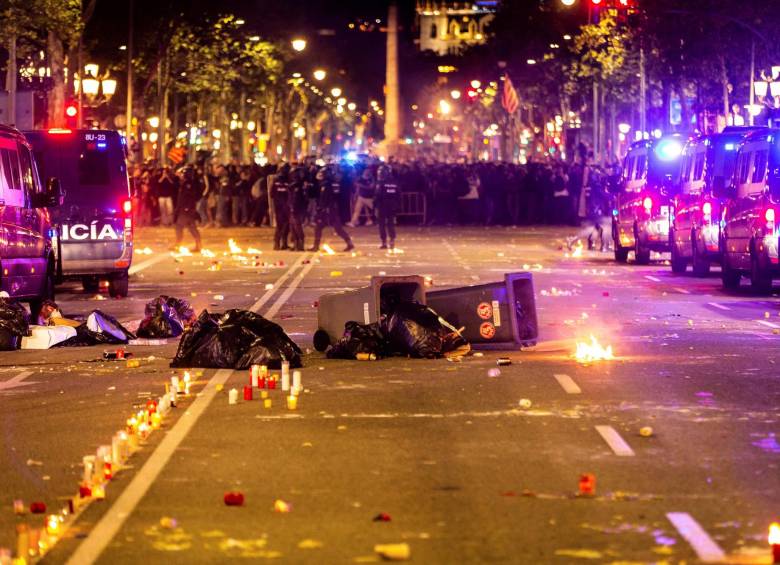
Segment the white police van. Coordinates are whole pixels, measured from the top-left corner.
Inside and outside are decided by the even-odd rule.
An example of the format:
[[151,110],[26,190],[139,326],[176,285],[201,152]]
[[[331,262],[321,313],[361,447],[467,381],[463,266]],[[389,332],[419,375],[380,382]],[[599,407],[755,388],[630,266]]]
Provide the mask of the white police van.
[[111,297],[125,297],[128,292],[128,270],[131,264],[133,245],[132,201],[129,189],[125,142],[118,132],[106,130],[85,130],[51,129],[24,133],[30,143],[43,176],[59,178],[64,194],[63,205],[52,211],[52,222],[56,226],[58,263],[57,268],[59,281],[76,278],[81,280],[85,290],[91,292],[98,291],[100,280],[108,280]]

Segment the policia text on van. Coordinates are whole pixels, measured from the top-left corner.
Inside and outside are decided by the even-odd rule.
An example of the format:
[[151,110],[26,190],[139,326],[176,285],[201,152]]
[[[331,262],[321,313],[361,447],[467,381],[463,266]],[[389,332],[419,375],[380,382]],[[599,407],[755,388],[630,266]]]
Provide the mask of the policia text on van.
[[115,131],[54,129],[27,133],[40,167],[46,174],[59,178],[65,193],[63,206],[51,217],[57,229],[58,279],[80,278],[86,291],[93,292],[97,290],[101,279],[108,279],[110,296],[126,296],[128,291],[128,270],[131,264],[133,235],[132,210],[126,164],[124,139]]
[[15,129],[0,125],[0,287],[14,298],[29,301],[33,315],[37,315],[43,300],[54,298],[54,282],[56,274],[56,260],[51,236],[52,232],[49,206],[53,209],[61,203],[61,194],[59,182],[56,178],[49,179],[44,190],[30,146],[24,136]]

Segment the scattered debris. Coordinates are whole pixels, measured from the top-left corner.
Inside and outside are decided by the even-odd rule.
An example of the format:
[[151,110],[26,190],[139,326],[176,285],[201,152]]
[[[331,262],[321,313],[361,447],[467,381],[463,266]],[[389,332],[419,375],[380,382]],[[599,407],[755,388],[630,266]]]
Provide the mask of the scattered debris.
[[245,498],[243,493],[236,491],[232,491],[224,494],[223,500],[225,505],[230,506],[244,506]]
[[393,544],[379,544],[374,546],[374,551],[385,560],[396,561],[400,561],[409,560],[411,556],[411,551],[410,546],[406,543],[397,543]]

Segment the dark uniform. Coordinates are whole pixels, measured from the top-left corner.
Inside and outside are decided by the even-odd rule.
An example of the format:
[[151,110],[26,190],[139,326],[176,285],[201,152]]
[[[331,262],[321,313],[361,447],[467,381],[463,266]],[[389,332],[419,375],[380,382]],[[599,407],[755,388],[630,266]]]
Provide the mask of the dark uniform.
[[293,241],[292,244],[295,251],[303,251],[305,236],[303,226],[305,221],[309,201],[307,191],[307,186],[305,182],[305,171],[301,168],[296,167],[292,170],[290,186],[290,229]]
[[377,182],[374,201],[381,244],[380,248],[383,249],[389,248],[393,250],[396,238],[395,221],[396,215],[400,206],[400,194],[398,182],[391,176],[387,167],[382,166],[378,171],[377,178]]
[[350,251],[355,248],[350,237],[343,227],[339,207],[341,195],[341,182],[335,178],[325,169],[321,169],[317,174],[317,182],[319,189],[316,205],[315,241],[311,251],[317,251],[320,245],[322,233],[325,227],[330,224],[336,234],[342,238],[347,245],[344,251]]
[[195,248],[191,251],[198,252],[201,248],[201,239],[196,221],[200,218],[197,209],[197,205],[202,193],[202,187],[196,180],[192,167],[185,167],[181,173],[182,177],[179,183],[175,212],[174,211],[175,222],[176,240],[175,247],[178,248],[182,242],[184,228],[188,230],[195,240]]
[[284,250],[288,249],[287,239],[289,232],[289,222],[291,213],[290,198],[290,181],[289,174],[290,168],[288,164],[284,164],[273,182],[270,195],[274,206],[274,213],[276,222],[276,226],[274,236],[274,250]]

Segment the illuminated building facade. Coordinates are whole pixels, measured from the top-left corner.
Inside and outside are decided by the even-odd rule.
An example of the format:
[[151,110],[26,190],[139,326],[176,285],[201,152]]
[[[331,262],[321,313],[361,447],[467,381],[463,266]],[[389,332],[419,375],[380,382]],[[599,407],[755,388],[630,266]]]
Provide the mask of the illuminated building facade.
[[439,55],[457,54],[466,47],[486,42],[488,32],[488,24],[494,17],[498,4],[498,0],[478,0],[470,2],[439,0],[418,0],[417,5],[418,26],[420,31],[419,44],[420,51],[433,51]]

